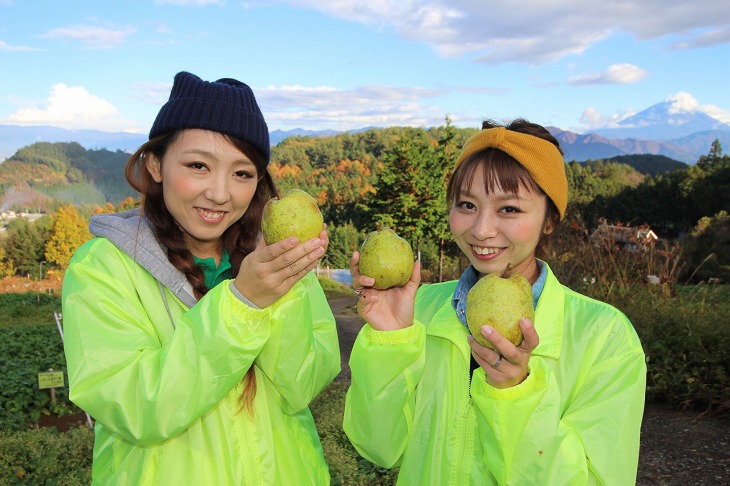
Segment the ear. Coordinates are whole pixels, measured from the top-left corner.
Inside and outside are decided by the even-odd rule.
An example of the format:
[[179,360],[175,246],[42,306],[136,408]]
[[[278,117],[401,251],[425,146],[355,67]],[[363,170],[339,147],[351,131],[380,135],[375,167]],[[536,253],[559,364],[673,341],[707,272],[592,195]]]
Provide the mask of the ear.
[[545,221],[542,232],[547,235],[552,234],[555,229],[555,224],[552,218],[547,217]]
[[159,159],[152,154],[148,154],[146,158],[146,167],[155,182],[160,183],[162,182],[161,165]]

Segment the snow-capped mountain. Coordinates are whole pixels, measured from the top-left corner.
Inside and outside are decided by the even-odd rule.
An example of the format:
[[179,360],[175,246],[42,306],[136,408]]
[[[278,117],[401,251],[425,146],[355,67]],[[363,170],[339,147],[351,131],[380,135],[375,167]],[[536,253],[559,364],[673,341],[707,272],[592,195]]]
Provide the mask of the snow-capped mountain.
[[591,130],[592,133],[611,139],[624,139],[629,138],[643,140],[653,140],[666,141],[685,137],[698,132],[719,131],[730,131],[730,125],[725,123],[697,110],[680,109],[676,100],[671,100],[656,104],[634,115],[617,122],[615,127]]

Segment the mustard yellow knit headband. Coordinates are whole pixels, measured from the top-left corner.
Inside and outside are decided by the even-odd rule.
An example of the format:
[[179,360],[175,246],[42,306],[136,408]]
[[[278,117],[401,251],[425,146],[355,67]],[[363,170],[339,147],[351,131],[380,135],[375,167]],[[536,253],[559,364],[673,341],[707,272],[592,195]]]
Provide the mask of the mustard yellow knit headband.
[[488,148],[494,148],[502,151],[511,156],[526,169],[537,184],[553,202],[559,211],[560,219],[563,219],[567,204],[568,188],[563,156],[553,143],[538,137],[510,130],[503,127],[496,127],[482,130],[467,140],[455,165],[455,170],[466,159],[475,153]]

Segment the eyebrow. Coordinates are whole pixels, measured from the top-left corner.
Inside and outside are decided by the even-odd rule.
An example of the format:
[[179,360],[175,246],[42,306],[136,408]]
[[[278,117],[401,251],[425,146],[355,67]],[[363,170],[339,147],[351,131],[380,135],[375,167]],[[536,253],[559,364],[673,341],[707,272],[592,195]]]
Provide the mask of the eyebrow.
[[[492,194],[489,196],[494,197],[500,201],[506,201],[515,199],[521,201],[526,199],[518,194],[520,193],[502,193],[498,195]],[[460,192],[462,197],[475,198],[476,196],[468,190],[464,190]]]
[[[183,151],[183,154],[188,155],[196,155],[205,156],[209,158],[218,159],[215,154],[209,151],[202,149],[193,148]],[[255,167],[255,163],[248,158],[244,153],[242,158],[236,159],[236,162],[241,163],[246,165],[250,165]]]

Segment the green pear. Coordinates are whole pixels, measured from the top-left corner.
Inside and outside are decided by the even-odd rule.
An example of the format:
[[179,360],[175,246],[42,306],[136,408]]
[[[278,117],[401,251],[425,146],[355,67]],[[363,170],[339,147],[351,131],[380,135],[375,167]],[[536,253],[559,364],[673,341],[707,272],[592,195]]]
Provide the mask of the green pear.
[[361,246],[358,266],[360,274],[376,279],[373,288],[382,290],[397,286],[403,286],[410,280],[414,267],[414,255],[410,244],[404,239],[397,235],[395,231],[385,228],[371,232]]
[[298,189],[289,190],[280,198],[272,198],[264,206],[262,217],[262,231],[265,241],[269,245],[293,236],[298,238],[302,242],[318,237],[323,228],[324,223],[322,214],[314,198],[306,192]]
[[472,288],[467,295],[466,308],[466,317],[469,328],[476,341],[481,345],[494,349],[493,345],[483,337],[480,330],[481,326],[487,324],[491,326],[516,346],[522,342],[523,336],[518,324],[522,316],[534,321],[534,311],[531,285],[525,277],[518,273],[513,273],[507,276],[508,270],[504,274],[494,273],[482,277]]

